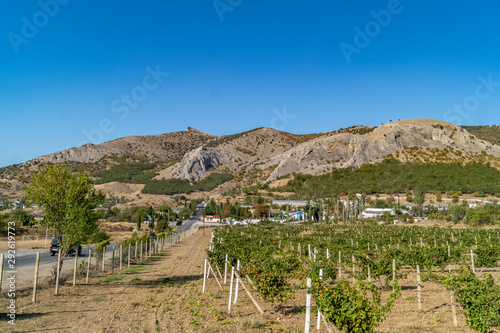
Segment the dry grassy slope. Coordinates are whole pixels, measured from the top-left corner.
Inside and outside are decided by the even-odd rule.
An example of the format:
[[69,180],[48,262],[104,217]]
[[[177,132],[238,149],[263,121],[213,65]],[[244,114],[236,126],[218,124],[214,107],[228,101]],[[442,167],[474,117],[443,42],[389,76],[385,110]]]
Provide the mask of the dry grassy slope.
[[121,156],[126,155],[141,156],[145,156],[152,162],[162,161],[174,158],[179,160],[189,151],[215,138],[216,137],[193,129],[189,130],[158,135],[144,136],[130,136],[110,141],[97,145],[89,144],[39,157],[27,162],[28,163],[37,161],[55,163],[69,161],[74,161],[84,163],[97,161],[106,155],[114,155]]
[[500,126],[498,125],[490,125],[486,126],[461,126],[469,132],[477,137],[482,140],[488,141],[495,144],[500,144]]

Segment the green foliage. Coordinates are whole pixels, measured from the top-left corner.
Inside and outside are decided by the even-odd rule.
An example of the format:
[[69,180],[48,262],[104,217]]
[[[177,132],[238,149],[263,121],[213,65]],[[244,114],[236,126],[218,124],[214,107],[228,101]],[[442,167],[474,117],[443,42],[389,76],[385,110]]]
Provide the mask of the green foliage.
[[[464,229],[429,227],[408,227],[369,225],[345,225],[319,224],[285,225],[268,222],[257,225],[223,227],[214,229],[212,248],[207,251],[208,256],[220,267],[224,267],[226,254],[229,260],[228,267],[235,266],[239,258],[241,265],[241,274],[249,274],[263,298],[275,304],[287,301],[299,287],[297,280],[302,284],[308,276],[313,279],[312,294],[322,313],[341,330],[348,332],[372,332],[390,310],[399,294],[398,280],[405,277],[407,270],[401,269],[418,265],[423,269],[422,280],[430,279],[442,284],[445,276],[442,272],[447,264],[470,264],[470,249],[474,248],[475,267],[495,267],[500,259],[500,235],[493,229],[468,228]],[[500,307],[498,298],[481,295],[479,289],[472,289],[468,298],[477,293],[482,300],[469,300],[471,313],[494,302],[493,311]],[[393,285],[396,291],[383,300],[388,300],[383,306],[379,290],[371,290],[375,287],[366,281],[369,266],[372,279],[385,280],[386,291]],[[353,277],[359,281],[354,287],[338,280],[336,274],[338,268],[337,253],[341,253],[341,268],[343,272],[352,271],[353,261],[357,271]],[[493,295],[497,294],[494,284],[480,284],[472,279],[469,288],[479,285]],[[396,264],[396,280],[392,280],[392,263],[394,259]],[[320,267],[324,270],[322,280],[318,279]],[[352,275],[348,273],[345,277],[351,279]],[[488,316],[482,315],[481,321]],[[448,243],[451,249],[448,255]],[[327,259],[327,248],[330,255]],[[492,210],[496,206],[486,208]]]
[[198,191],[209,191],[226,182],[232,179],[232,175],[227,173],[213,173],[203,179],[192,184],[189,181],[181,179],[155,180],[153,179],[146,182],[146,186],[143,188],[142,193],[160,194],[171,195],[181,193],[185,193],[187,194]]
[[460,271],[446,280],[445,285],[454,292],[457,302],[461,304],[464,308],[467,323],[469,327],[479,332],[489,332],[491,327],[500,326],[500,286],[496,285],[494,280],[491,274],[487,274],[482,281],[467,267],[462,267]]
[[227,173],[212,173],[205,178],[193,184],[195,191],[207,191],[211,190],[228,181],[232,179],[233,177],[231,174]]
[[[331,286],[323,286],[318,282],[312,289],[312,293],[321,313],[325,316],[326,320],[333,323],[338,329],[347,332],[374,332],[374,329],[382,322],[386,315],[392,308],[396,299],[400,294],[399,284],[396,279],[395,284],[395,290],[391,295],[386,304],[382,306],[381,301],[381,294],[376,288],[374,284],[362,281],[358,281],[353,288],[346,281],[342,281],[335,285]],[[367,295],[371,293],[371,298]]]
[[451,204],[448,208],[448,215],[449,213],[452,217],[453,222],[457,223],[458,221],[462,220],[466,213],[466,207],[465,207],[462,205],[455,204]]
[[485,164],[473,163],[465,165],[457,163],[402,163],[393,159],[387,159],[379,164],[366,164],[357,169],[349,168],[335,170],[328,174],[316,176],[298,174],[284,186],[277,190],[292,192],[308,197],[331,197],[341,193],[346,193],[350,192],[371,194],[384,192],[388,189],[395,192],[403,193],[407,189],[414,189],[419,187],[426,192],[437,190],[443,192],[451,190],[465,193],[482,192],[492,194],[498,192],[498,185],[500,181],[500,171]]
[[0,214],[0,234],[6,236],[8,232],[8,222],[10,221],[9,216],[9,214]]
[[465,218],[467,222],[471,225],[475,226],[484,225],[491,225],[495,224],[497,215],[500,215],[500,205],[487,204],[480,207],[468,209],[466,215],[465,213]]
[[130,183],[145,183],[157,174],[154,172],[144,172],[142,171],[154,169],[157,166],[155,164],[147,163],[122,163],[124,164],[113,165],[109,170],[105,170],[99,171],[94,173],[93,176],[101,178],[95,181],[96,184],[106,183],[115,181],[119,182]]
[[242,272],[251,276],[259,292],[265,300],[269,301],[274,305],[283,303],[284,301],[293,297],[295,291],[290,281],[290,274],[281,270],[281,263],[271,261],[265,266],[251,266],[244,270]]
[[37,173],[31,177],[29,185],[24,188],[27,195],[27,199],[35,202],[41,206],[45,214],[45,220],[41,223],[55,229],[58,235],[64,238],[61,248],[63,256],[68,253],[69,249],[78,244],[83,244],[91,242],[98,233],[97,216],[94,210],[104,200],[104,196],[101,192],[97,193],[94,188],[91,179],[81,171],[74,176],[66,165],[57,164],[39,168]]

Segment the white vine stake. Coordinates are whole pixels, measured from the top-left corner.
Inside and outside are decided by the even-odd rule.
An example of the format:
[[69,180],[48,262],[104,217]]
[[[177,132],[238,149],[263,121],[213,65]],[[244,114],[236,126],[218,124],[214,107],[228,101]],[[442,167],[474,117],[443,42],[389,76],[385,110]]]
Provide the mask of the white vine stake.
[[355,258],[353,254],[352,257],[352,265],[353,263],[352,267],[353,279],[353,284],[355,284]]
[[[304,333],[309,333],[310,325],[310,320],[311,300],[311,294],[308,292],[306,296],[306,309],[305,328]],[[311,278],[307,278],[307,288],[310,288],[311,286]]]
[[[239,282],[238,278],[236,278],[236,284],[235,291],[235,295],[233,304],[235,304],[237,302],[238,298],[239,285],[238,281]],[[237,266],[236,271],[239,271],[240,267],[240,260],[237,260]]]
[[341,277],[341,251],[339,251],[338,256],[338,276],[340,280]]
[[203,282],[203,286],[202,293],[206,292],[205,291],[206,282],[207,274],[207,259],[205,259],[204,263],[204,267]]
[[452,315],[453,323],[453,327],[457,327],[458,325],[457,321],[456,310],[453,298],[453,291],[450,292],[451,304]]
[[226,253],[225,260],[224,276],[224,284],[226,284],[227,269],[228,261],[228,256]]
[[474,255],[473,251],[471,248],[470,252],[471,260],[472,270],[475,275]]
[[[320,328],[321,320],[321,314],[318,306],[317,324],[317,330],[321,329]],[[319,272],[319,280],[322,281],[323,271],[323,269],[320,269]]]
[[234,267],[232,267],[231,275],[230,286],[230,290],[228,306],[228,312],[229,314],[231,309],[232,293],[233,288],[234,272]]
[[[450,246],[448,246],[448,256],[450,259],[451,255],[450,250]],[[448,268],[448,269],[451,274],[451,263],[449,263]]]
[[394,283],[396,276],[396,261],[394,258],[392,262],[393,276],[393,292],[395,291],[394,288]]
[[421,310],[421,294],[420,277],[420,269],[419,265],[416,266],[417,272],[417,290],[418,308],[419,313]]

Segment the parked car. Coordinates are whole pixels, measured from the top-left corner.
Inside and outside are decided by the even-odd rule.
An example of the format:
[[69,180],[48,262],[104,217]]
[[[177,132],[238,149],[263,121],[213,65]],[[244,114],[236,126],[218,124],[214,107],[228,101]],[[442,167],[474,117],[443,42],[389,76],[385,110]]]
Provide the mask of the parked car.
[[[61,236],[54,236],[49,247],[50,255],[53,256],[57,253],[58,253],[63,239]],[[80,256],[82,248],[80,244],[78,244],[74,246],[74,247],[70,249],[69,253],[70,255],[76,253]]]
[[178,226],[182,226],[182,221],[178,220],[176,222],[177,227]]
[[157,235],[154,233],[152,233],[148,236],[154,239],[155,241],[157,239]]

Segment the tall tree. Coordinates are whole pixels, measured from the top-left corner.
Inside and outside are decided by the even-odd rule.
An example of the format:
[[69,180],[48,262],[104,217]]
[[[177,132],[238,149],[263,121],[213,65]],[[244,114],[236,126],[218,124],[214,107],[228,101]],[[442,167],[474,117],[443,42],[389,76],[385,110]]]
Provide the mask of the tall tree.
[[91,179],[80,170],[77,174],[72,174],[69,168],[60,164],[39,167],[37,172],[30,179],[29,185],[23,189],[27,194],[27,199],[35,202],[44,210],[45,218],[41,223],[55,229],[57,233],[63,240],[60,248],[62,260],[75,245],[90,242],[98,235],[99,229],[97,222],[98,217],[94,210],[97,206],[103,202],[105,197],[101,192],[96,192]]
[[416,187],[414,190],[414,202],[417,206],[420,217],[422,214],[423,205],[425,201],[425,193],[421,187]]

